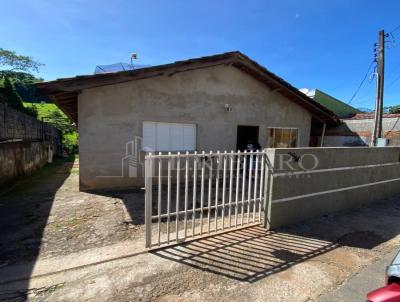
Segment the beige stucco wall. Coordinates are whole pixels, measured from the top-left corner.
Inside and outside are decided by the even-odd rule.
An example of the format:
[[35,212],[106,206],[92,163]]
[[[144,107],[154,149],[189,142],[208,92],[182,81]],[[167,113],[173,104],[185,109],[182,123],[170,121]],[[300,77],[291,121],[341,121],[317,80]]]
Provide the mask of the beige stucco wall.
[[[371,148],[367,147],[331,147],[327,148],[267,149],[267,154],[275,172],[271,186],[272,207],[269,221],[272,228],[305,221],[312,218],[330,214],[342,210],[365,206],[371,203],[381,201],[387,198],[399,197],[400,193],[400,147]],[[296,163],[288,153],[296,154],[299,159]]]
[[[267,144],[267,127],[299,127],[299,146],[308,146],[311,123],[311,116],[309,112],[284,97],[277,92],[272,92],[263,84],[246,74],[231,66],[220,66],[179,73],[169,76],[163,76],[83,90],[78,99],[80,163],[80,177],[81,189],[94,189],[128,187],[142,184],[142,178],[128,178],[128,170],[124,169],[123,177],[121,177],[121,160],[125,154],[125,144],[138,136],[142,136],[142,121],[193,123],[197,124],[197,150],[231,150],[236,148],[237,125],[248,125],[259,126],[259,142],[264,148]],[[228,113],[223,106],[228,103],[234,109]]]

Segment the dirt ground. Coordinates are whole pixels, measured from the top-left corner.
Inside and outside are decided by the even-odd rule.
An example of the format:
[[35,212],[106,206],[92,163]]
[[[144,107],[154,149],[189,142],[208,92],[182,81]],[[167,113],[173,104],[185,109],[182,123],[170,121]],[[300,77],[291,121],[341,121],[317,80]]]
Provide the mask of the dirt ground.
[[149,253],[144,248],[143,204],[144,192],[140,190],[113,193],[91,194],[78,191],[78,162],[58,161],[29,178],[17,183],[0,196],[0,300],[19,301],[146,301],[313,301],[322,295],[337,288],[362,269],[400,246],[400,198],[386,200],[369,207],[322,217],[300,224],[268,232],[258,226],[240,230]]

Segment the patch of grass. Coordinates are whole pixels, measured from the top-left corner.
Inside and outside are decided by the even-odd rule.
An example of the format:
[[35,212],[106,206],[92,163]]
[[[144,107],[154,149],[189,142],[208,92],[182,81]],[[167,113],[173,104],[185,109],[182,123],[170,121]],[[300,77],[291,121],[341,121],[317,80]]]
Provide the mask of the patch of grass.
[[59,283],[61,284],[58,284],[51,286],[47,288],[46,288],[45,292],[48,294],[52,294],[53,293],[57,290],[63,287],[64,285],[64,283]]
[[79,168],[74,167],[70,170],[70,174],[74,175],[78,175],[79,173]]
[[65,227],[70,228],[77,226],[86,221],[86,219],[82,219],[74,218],[70,220],[65,220],[54,222],[54,227],[58,229],[61,228]]
[[49,117],[53,111],[58,111],[64,118],[68,118],[67,117],[55,104],[51,103],[36,103],[24,102],[24,107],[30,108],[31,107],[37,108],[36,109],[38,113],[38,119],[40,120],[45,117]]

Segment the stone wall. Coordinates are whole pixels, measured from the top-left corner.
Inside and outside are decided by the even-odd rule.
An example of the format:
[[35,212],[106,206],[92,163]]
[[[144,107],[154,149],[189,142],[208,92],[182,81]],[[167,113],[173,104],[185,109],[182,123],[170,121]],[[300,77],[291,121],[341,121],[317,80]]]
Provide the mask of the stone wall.
[[30,174],[45,165],[48,159],[48,151],[47,149],[48,143],[44,142],[27,142],[21,141],[19,142],[0,143],[0,186],[4,186],[5,184],[12,183],[19,178]]

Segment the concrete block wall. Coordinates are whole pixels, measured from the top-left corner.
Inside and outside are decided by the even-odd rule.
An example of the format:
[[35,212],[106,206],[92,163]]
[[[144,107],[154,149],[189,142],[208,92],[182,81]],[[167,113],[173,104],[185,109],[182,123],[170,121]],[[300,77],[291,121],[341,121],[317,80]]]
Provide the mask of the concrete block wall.
[[[341,124],[332,128],[328,128],[326,131],[326,135],[324,138],[324,147],[345,146],[366,146],[370,145],[373,128],[373,115],[366,115],[368,118],[356,119],[355,118],[349,119],[343,119]],[[400,146],[400,115],[393,114],[383,116],[382,126],[383,128],[383,137],[388,138],[388,146]],[[319,137],[319,145],[321,141],[321,137]]]
[[288,149],[267,149],[268,157],[274,170],[271,190],[272,198],[270,224],[272,228],[295,223],[341,210],[363,206],[377,201],[396,196],[400,196],[400,147],[373,148],[353,147],[346,148],[310,148]]
[[48,159],[48,152],[47,147],[48,143],[42,142],[20,142],[0,143],[0,187],[12,182],[19,178],[30,174],[45,165]]

